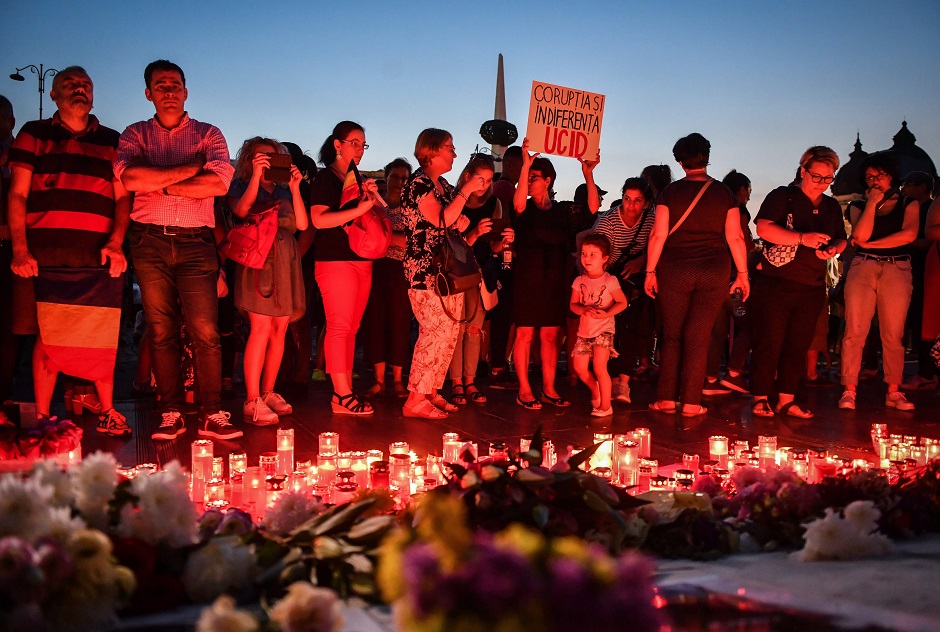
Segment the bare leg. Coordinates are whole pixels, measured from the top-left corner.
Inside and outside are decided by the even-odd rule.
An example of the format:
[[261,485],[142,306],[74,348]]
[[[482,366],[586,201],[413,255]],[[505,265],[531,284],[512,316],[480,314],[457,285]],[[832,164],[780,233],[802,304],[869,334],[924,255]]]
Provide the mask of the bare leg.
[[273,324],[273,317],[249,312],[250,332],[244,351],[244,371],[247,400],[253,400],[260,397],[261,376],[265,361],[265,357]]
[[38,337],[35,347],[34,346],[32,368],[34,385],[34,396],[37,414],[49,417],[52,397],[56,382],[58,372],[50,369],[45,362],[45,354],[41,349]]
[[518,380],[519,380],[519,386],[518,397],[524,401],[532,401],[534,398],[529,378],[528,370],[531,347],[534,331],[534,327],[516,327],[515,337],[512,354]]
[[611,397],[612,387],[611,378],[608,372],[607,367],[610,353],[609,349],[603,347],[595,346],[593,349],[593,365],[595,377],[598,385],[598,391],[600,399],[599,409],[605,411],[611,408]]
[[542,369],[542,375],[543,383],[542,390],[545,395],[552,398],[558,398],[559,396],[555,387],[555,378],[557,370],[558,354],[558,338],[562,331],[562,327],[542,327],[540,331]]
[[273,390],[284,353],[286,336],[289,324],[289,316],[271,318],[271,326],[268,338],[261,377],[261,392],[266,393]]

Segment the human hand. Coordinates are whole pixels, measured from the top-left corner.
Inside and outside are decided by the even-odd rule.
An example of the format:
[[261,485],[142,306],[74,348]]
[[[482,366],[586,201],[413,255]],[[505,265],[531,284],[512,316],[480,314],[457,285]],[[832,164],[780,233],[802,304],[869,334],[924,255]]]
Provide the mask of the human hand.
[[470,222],[469,218],[462,214],[457,217],[454,223],[454,227],[459,231],[462,232],[468,227]]
[[805,232],[802,237],[802,245],[815,249],[828,244],[830,236],[823,233],[815,232]]
[[270,168],[270,156],[261,152],[256,152],[252,159],[252,173],[251,178],[256,181],[260,181],[263,176],[264,170]]
[[23,278],[38,276],[38,263],[28,250],[23,250],[18,252],[14,251],[11,263],[11,268],[14,274]]
[[601,309],[597,307],[589,307],[585,310],[584,314],[591,318],[599,319],[607,317],[606,311]]
[[658,281],[655,273],[647,273],[645,278],[644,285],[644,290],[649,297],[655,298],[658,292]]
[[198,152],[193,158],[190,162],[190,165],[194,166],[200,169],[205,165],[207,161],[204,153]]
[[474,230],[477,238],[478,238],[487,233],[491,232],[493,222],[491,218],[485,218],[480,220],[480,221]]
[[508,227],[503,230],[501,234],[503,243],[508,246],[509,244],[513,243],[514,239],[514,229]]
[[529,141],[527,137],[523,139],[522,148],[523,167],[530,167],[534,159],[540,155],[538,152],[532,153],[528,153]]
[[742,297],[745,302],[749,298],[750,289],[749,278],[747,274],[738,274],[729,289],[729,293],[733,294],[735,290],[740,288],[742,291]]
[[368,178],[370,179],[365,179],[362,183],[362,187],[363,193],[367,195],[372,198],[378,194],[378,187],[374,179]]
[[290,169],[290,174],[289,187],[292,192],[299,191],[301,183],[304,177],[295,164],[291,164]]
[[884,200],[885,192],[877,187],[873,187],[867,190],[866,195],[867,202],[872,205],[876,206]]
[[816,250],[816,255],[819,259],[826,260],[830,259],[838,255],[838,249],[835,247],[830,245]]
[[600,150],[598,149],[595,160],[579,159],[584,177],[587,178],[593,171],[600,162]]
[[460,190],[463,195],[467,196],[475,194],[480,195],[486,191],[487,187],[486,181],[483,176],[479,175],[469,177]]
[[634,259],[626,263],[624,268],[621,274],[621,278],[625,279],[641,271],[642,269],[642,257],[640,258]]
[[125,272],[127,268],[127,261],[120,244],[115,244],[109,241],[101,250],[101,265],[105,265],[110,259],[109,275],[116,278]]

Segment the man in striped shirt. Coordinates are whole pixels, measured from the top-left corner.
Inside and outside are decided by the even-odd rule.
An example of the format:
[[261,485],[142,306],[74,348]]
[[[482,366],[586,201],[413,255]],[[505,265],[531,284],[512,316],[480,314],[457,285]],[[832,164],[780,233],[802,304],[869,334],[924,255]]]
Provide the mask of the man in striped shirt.
[[[90,112],[93,106],[93,83],[83,67],[70,66],[55,74],[50,95],[58,109],[51,119],[27,122],[19,132],[8,155],[12,174],[8,206],[9,224],[13,247],[12,269],[16,277],[14,284],[14,334],[40,334],[34,349],[33,366],[34,391],[38,415],[48,417],[59,369],[83,378],[88,367],[79,367],[81,358],[53,353],[53,348],[69,340],[47,340],[40,331],[33,278],[39,276],[41,268],[93,268],[108,265],[111,278],[122,276],[127,266],[121,245],[127,228],[130,197],[112,172],[119,133],[100,124]],[[127,436],[131,434],[124,417],[113,408],[113,362],[109,369],[94,368],[95,384],[102,410],[98,430],[113,436]],[[94,327],[73,322],[74,339]],[[88,311],[77,305],[72,310],[72,316],[91,318]]]
[[244,434],[229,423],[229,414],[221,409],[221,350],[219,334],[217,288],[219,265],[214,237],[214,197],[226,195],[234,172],[225,139],[217,127],[191,119],[183,107],[188,96],[183,70],[171,61],[157,60],[148,65],[144,73],[146,98],[154,104],[156,114],[152,119],[132,124],[121,134],[115,172],[127,189],[135,193],[128,240],[148,325],[151,329],[153,369],[163,409],[161,425],[152,435],[153,440],[171,440],[185,431],[181,410],[185,400],[180,372],[181,325],[184,321],[194,350],[196,397],[199,408],[199,436],[221,439],[239,438]]

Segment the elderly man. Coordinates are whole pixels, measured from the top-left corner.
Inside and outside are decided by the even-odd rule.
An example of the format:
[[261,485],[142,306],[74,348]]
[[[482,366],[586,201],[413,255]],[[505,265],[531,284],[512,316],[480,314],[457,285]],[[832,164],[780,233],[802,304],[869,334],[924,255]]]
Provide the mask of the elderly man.
[[191,119],[183,107],[188,96],[183,70],[172,62],[160,60],[149,63],[144,73],[146,98],[153,103],[156,113],[153,118],[130,125],[121,135],[115,172],[128,190],[135,192],[128,242],[142,297],[145,316],[152,333],[153,370],[163,409],[161,426],[152,434],[152,440],[171,440],[185,431],[181,408],[185,400],[180,375],[181,325],[184,321],[194,350],[196,397],[200,409],[198,435],[226,440],[243,436],[229,421],[229,413],[221,410],[221,351],[218,323],[217,287],[219,264],[212,229],[215,224],[213,205],[215,196],[226,195],[234,172],[224,137],[217,127]]
[[121,246],[129,221],[130,196],[112,173],[119,133],[102,125],[90,112],[93,107],[93,82],[83,67],[69,66],[54,77],[50,96],[59,109],[51,119],[27,122],[16,137],[8,159],[12,171],[8,207],[13,252],[11,268],[17,277],[14,289],[14,332],[39,334],[33,355],[34,390],[38,415],[48,417],[55,384],[59,371],[93,380],[101,403],[98,431],[113,436],[128,436],[132,433],[123,416],[113,408],[113,377],[120,317],[120,297],[126,263]]

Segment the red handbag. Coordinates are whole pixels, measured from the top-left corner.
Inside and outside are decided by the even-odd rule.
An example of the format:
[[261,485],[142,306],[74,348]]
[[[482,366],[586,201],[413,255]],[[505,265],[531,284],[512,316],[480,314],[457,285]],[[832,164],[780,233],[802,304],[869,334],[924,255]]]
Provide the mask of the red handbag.
[[278,215],[279,203],[276,199],[263,202],[256,202],[241,223],[234,226],[227,234],[219,248],[220,253],[227,258],[247,267],[255,269],[262,269],[273,244],[278,226]]
[[388,216],[381,210],[374,207],[355,219],[352,223],[345,227],[351,249],[359,256],[365,259],[379,259],[386,255],[392,239],[392,223]]

